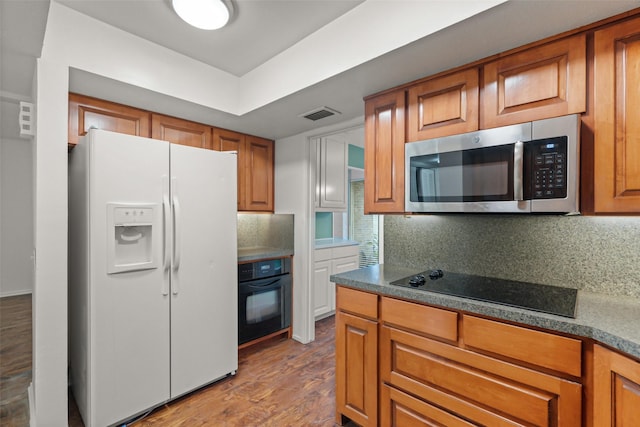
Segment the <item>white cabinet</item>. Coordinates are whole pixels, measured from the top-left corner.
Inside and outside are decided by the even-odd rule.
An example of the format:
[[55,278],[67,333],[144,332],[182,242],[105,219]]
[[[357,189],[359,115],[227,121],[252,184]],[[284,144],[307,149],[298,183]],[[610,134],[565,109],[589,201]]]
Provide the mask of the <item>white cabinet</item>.
[[359,268],[359,250],[357,245],[352,245],[329,248],[315,249],[314,280],[313,286],[314,298],[314,313],[316,320],[326,317],[334,313],[336,305],[335,298],[335,284],[330,281],[330,276]]
[[334,293],[335,285],[330,280],[332,259],[318,259],[324,257],[331,258],[331,249],[315,250],[316,256],[314,267],[314,284],[313,288],[314,294],[314,315],[316,319],[320,318],[332,312],[335,308],[335,298]]
[[316,141],[316,192],[315,205],[318,210],[334,211],[347,209],[347,201],[348,195],[347,191],[348,171],[348,145],[344,139],[332,136],[323,137]]

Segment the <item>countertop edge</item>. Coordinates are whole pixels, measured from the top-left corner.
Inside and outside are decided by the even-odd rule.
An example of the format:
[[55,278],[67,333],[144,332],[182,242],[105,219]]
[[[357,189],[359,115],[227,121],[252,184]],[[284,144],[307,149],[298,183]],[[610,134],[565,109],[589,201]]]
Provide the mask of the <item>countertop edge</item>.
[[634,329],[632,325],[640,323],[640,300],[605,295],[582,291],[578,291],[576,318],[570,318],[476,300],[389,285],[393,281],[415,274],[418,270],[405,267],[385,265],[383,264],[330,276],[330,280],[337,284],[382,295],[448,308],[455,309],[508,321],[591,339],[636,358],[640,359],[640,331]]

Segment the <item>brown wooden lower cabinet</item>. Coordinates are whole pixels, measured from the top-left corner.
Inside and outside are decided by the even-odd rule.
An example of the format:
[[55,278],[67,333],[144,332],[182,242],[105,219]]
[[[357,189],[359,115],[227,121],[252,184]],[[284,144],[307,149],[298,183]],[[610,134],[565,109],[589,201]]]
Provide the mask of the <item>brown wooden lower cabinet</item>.
[[377,295],[339,287],[337,291],[336,332],[336,422],[341,425],[345,422],[344,416],[364,427],[374,427],[378,425],[378,408],[377,401],[378,397],[377,354],[378,350]]
[[597,345],[591,363],[590,341],[469,314],[464,312],[391,298],[338,285],[336,319],[336,421],[340,424],[349,419],[362,426],[554,426],[558,427],[597,426],[640,426],[640,363]]
[[640,363],[619,353],[595,344],[594,349],[593,425],[597,427],[625,427],[640,426]]

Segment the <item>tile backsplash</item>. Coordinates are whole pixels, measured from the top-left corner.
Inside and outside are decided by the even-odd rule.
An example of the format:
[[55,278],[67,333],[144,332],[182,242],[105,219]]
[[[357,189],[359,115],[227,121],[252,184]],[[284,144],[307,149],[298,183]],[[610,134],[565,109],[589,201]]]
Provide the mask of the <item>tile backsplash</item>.
[[265,247],[285,249],[294,249],[294,214],[238,214],[238,249]]
[[385,219],[385,231],[384,250],[386,263],[426,269],[437,268],[458,272],[562,286],[615,295],[626,295],[640,298],[640,217],[594,217],[539,215],[437,215],[395,216],[387,215]]

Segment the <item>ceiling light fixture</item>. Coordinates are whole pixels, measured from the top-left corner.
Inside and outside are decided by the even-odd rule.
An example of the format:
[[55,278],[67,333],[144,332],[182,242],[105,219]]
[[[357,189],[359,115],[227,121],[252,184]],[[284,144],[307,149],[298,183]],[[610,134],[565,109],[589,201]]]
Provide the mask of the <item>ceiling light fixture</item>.
[[207,30],[212,30],[221,28],[226,25],[229,20],[231,15],[230,2],[221,0],[172,0],[172,4],[173,8],[179,17],[189,24],[197,28]]

